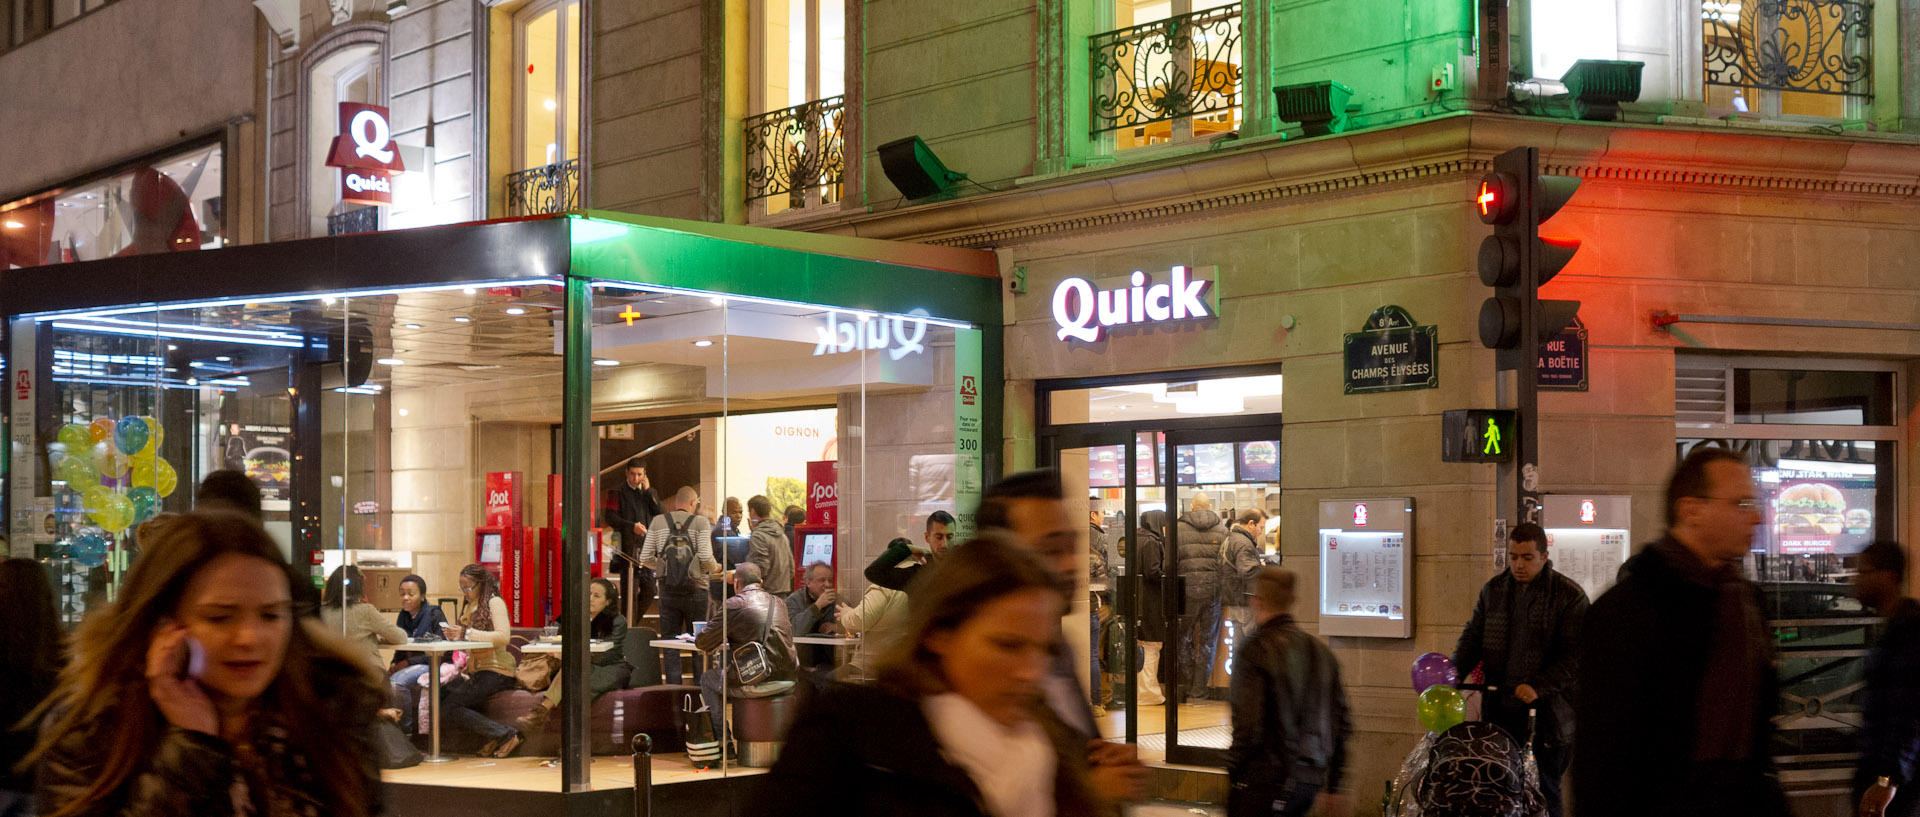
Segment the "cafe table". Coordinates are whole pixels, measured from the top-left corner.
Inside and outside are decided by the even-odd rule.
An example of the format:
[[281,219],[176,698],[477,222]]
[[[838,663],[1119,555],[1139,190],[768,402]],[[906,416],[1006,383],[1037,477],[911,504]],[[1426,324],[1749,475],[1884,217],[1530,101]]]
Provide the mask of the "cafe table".
[[490,642],[438,640],[379,645],[381,650],[388,653],[400,651],[426,653],[429,657],[429,722],[430,744],[429,751],[423,758],[423,762],[439,763],[452,761],[457,758],[440,753],[441,717],[440,697],[441,693],[440,668],[443,655],[450,652],[495,649],[496,645]]
[[[557,641],[541,641],[528,642],[518,648],[521,654],[559,654],[562,650],[562,644]],[[590,653],[603,653],[611,650],[614,644],[611,640],[595,640],[590,643]]]

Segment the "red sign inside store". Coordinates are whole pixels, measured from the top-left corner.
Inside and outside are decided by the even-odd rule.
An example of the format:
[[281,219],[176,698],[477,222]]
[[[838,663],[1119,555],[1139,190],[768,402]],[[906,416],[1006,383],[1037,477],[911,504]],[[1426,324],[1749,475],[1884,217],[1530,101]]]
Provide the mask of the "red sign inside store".
[[832,525],[837,524],[839,499],[838,492],[837,461],[816,461],[807,463],[807,524]]

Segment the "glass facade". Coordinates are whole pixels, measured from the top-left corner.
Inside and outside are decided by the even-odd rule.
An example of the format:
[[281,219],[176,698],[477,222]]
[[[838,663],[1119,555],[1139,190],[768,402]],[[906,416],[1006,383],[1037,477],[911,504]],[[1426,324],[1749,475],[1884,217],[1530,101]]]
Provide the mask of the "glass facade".
[[[467,609],[460,569],[481,562],[499,577],[515,654],[545,639],[561,643],[561,689],[573,659],[586,657],[588,580],[606,576],[623,602],[621,544],[608,520],[630,459],[643,462],[662,501],[689,487],[712,520],[714,557],[728,569],[748,560],[749,531],[763,495],[780,521],[790,505],[806,512],[793,563],[827,562],[844,599],[861,598],[863,568],[897,536],[914,538],[933,511],[956,513],[964,535],[987,466],[979,452],[997,414],[998,350],[977,327],[999,315],[994,262],[987,254],[642,219],[563,217],[328,239],[330,252],[291,254],[280,244],[201,255],[212,271],[196,283],[162,286],[189,267],[167,262],[120,275],[118,289],[75,288],[106,270],[15,271],[5,328],[12,429],[5,478],[13,555],[41,558],[62,580],[62,607],[73,620],[114,594],[123,571],[138,555],[141,524],[162,512],[189,510],[196,483],[216,469],[240,470],[261,491],[265,523],[296,565],[312,564],[313,588],[335,627],[362,601],[394,618],[403,576],[424,578],[424,600],[458,623]],[[568,790],[583,784],[593,755],[627,755],[634,734],[652,734],[658,754],[678,750],[681,732],[646,696],[680,696],[699,681],[660,677],[671,653],[701,664],[653,610],[631,611],[617,686],[606,690],[598,665],[578,691],[588,729],[562,746],[563,699],[547,728],[528,735],[519,756],[563,756]],[[515,690],[475,708],[508,725],[539,695]],[[862,662],[864,642],[817,644],[822,671]],[[483,737],[442,723],[445,751],[471,753]],[[715,626],[726,627],[725,583],[711,583]],[[149,291],[180,296],[165,301],[115,296]],[[791,592],[798,581],[781,572],[775,592]],[[360,583],[328,579],[351,566]],[[391,653],[366,644],[382,668]],[[257,275],[263,263],[279,264],[280,275]]]
[[97,179],[0,206],[0,270],[151,253],[211,249],[224,246],[226,213],[223,193],[224,151],[218,142],[185,148],[151,161],[136,163]]

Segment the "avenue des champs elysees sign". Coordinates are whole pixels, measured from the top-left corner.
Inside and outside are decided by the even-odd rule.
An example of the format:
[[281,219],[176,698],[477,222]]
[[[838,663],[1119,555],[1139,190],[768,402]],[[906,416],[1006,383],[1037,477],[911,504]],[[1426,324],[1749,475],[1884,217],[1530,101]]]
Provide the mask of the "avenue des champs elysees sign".
[[1418,326],[1411,314],[1399,306],[1389,305],[1378,308],[1370,315],[1361,330],[1344,336],[1344,377],[1346,394],[1353,394],[1431,388],[1437,387],[1437,326]]

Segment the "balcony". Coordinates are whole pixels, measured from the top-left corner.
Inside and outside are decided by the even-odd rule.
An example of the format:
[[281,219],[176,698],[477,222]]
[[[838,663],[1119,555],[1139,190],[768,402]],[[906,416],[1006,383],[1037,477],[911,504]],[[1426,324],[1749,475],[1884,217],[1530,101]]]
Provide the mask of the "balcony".
[[746,162],[745,197],[750,206],[765,199],[763,212],[770,213],[838,202],[841,198],[844,167],[843,122],[844,96],[835,96],[748,118],[744,121]]
[[579,209],[580,160],[576,158],[510,174],[505,179],[507,215],[513,217],[556,213]]
[[1237,128],[1241,101],[1241,8],[1237,5],[1214,8],[1091,36],[1092,132],[1096,135],[1115,132],[1115,149],[1173,141]]
[[1872,98],[1871,78],[1872,6],[1871,0],[1703,0],[1703,65],[1706,84],[1766,90]]
[[350,209],[327,216],[327,235],[333,236],[375,232],[379,230],[379,207],[367,206]]

